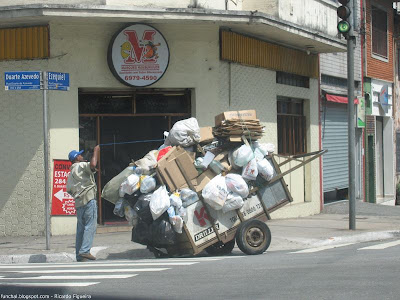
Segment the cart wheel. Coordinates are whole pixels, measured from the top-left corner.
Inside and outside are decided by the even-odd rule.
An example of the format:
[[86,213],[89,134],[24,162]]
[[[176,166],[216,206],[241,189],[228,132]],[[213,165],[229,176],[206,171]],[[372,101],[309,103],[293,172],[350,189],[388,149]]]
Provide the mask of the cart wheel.
[[206,252],[211,255],[218,256],[226,255],[231,253],[235,245],[235,239],[231,239],[233,240],[226,242],[228,243],[216,243],[206,248],[205,249]]
[[250,255],[254,255],[261,254],[266,251],[269,246],[271,242],[271,233],[269,227],[263,222],[259,220],[247,220],[241,224],[236,233],[236,243],[240,250],[246,254]]

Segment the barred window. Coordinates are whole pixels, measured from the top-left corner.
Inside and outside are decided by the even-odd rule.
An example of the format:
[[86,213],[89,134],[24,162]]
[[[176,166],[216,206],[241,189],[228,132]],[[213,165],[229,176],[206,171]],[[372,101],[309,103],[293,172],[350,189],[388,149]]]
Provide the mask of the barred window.
[[387,35],[388,23],[388,19],[387,12],[376,7],[372,5],[372,53],[387,58],[388,56],[388,44],[387,40],[388,34]]
[[300,87],[309,88],[309,77],[283,72],[277,71],[276,74],[276,83]]
[[277,96],[277,121],[278,143],[278,153],[281,154],[288,155],[301,154],[306,152],[306,118],[304,115],[304,100]]

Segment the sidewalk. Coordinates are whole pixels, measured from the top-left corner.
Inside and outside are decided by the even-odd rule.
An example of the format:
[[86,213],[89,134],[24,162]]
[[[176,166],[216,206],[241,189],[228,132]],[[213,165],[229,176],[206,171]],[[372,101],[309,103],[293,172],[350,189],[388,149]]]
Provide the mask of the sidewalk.
[[[382,205],[357,202],[356,207],[356,230],[349,230],[348,207],[348,202],[345,201],[325,206],[323,213],[316,215],[302,218],[271,220],[267,222],[273,235],[271,245],[267,251],[272,251],[302,249],[327,245],[378,240],[382,240],[400,236],[400,206]],[[51,236],[50,241],[50,250],[46,250],[46,237],[0,237],[0,263],[36,263],[47,262],[51,263],[74,262],[75,258],[74,250],[75,238],[74,234],[66,236]],[[153,254],[142,245],[131,242],[131,231],[119,232],[96,234],[93,247],[91,252],[100,260],[136,259],[141,258],[154,258]],[[234,253],[242,253],[236,247]]]

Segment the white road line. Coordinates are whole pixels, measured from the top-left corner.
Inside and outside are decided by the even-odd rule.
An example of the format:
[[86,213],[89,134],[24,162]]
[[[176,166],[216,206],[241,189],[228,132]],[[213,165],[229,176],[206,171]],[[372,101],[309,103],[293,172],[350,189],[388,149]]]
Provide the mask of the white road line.
[[130,275],[76,275],[56,276],[44,276],[30,277],[10,278],[0,278],[0,280],[11,280],[9,279],[16,280],[29,280],[33,279],[48,280],[68,280],[75,279],[73,280],[80,279],[84,280],[91,279],[124,279],[136,276],[139,274],[132,274]]
[[361,248],[357,249],[358,250],[380,250],[395,246],[400,244],[400,240],[399,240],[397,241],[396,241],[385,243],[375,245]]
[[312,253],[321,251],[335,248],[342,247],[354,244],[356,243],[346,243],[344,244],[340,244],[334,245],[324,246],[313,248],[306,249],[298,251],[293,252],[289,252],[294,254],[303,253]]
[[148,262],[140,263],[88,263],[72,264],[63,264],[55,265],[51,264],[45,265],[38,265],[34,264],[28,265],[21,265],[11,266],[13,265],[1,266],[0,264],[0,269],[27,269],[48,268],[67,268],[90,267],[97,267],[102,266],[100,267],[108,266],[112,267],[119,266],[162,266],[166,265],[169,266],[179,266],[192,265],[200,262]]
[[114,273],[119,272],[123,273],[138,272],[157,272],[167,270],[171,268],[152,268],[132,269],[126,268],[128,269],[93,269],[87,270],[89,269],[75,270],[68,269],[54,270],[34,270],[12,271],[5,271],[3,272],[10,273],[21,273],[26,274],[37,273],[39,272],[44,274],[65,273]]
[[82,282],[62,283],[33,283],[27,282],[29,283],[0,283],[0,286],[29,286],[48,287],[85,287],[98,284],[101,282]]

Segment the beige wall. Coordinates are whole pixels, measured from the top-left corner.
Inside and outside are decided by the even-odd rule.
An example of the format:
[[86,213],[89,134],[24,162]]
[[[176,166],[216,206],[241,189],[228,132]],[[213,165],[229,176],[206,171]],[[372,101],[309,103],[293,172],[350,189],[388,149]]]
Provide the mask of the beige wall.
[[[163,34],[169,45],[171,55],[168,69],[164,76],[149,88],[190,88],[194,89],[193,102],[193,115],[198,119],[200,126],[214,126],[214,116],[223,110],[255,108],[266,129],[265,141],[277,144],[276,127],[276,95],[290,96],[308,99],[310,120],[309,151],[318,150],[318,128],[317,81],[312,80],[310,89],[295,88],[275,85],[275,72],[259,68],[253,68],[232,64],[229,72],[229,63],[219,62],[219,27],[212,25],[158,25],[154,26]],[[17,92],[0,90],[0,138],[2,151],[8,155],[0,155],[1,177],[7,179],[0,181],[0,235],[36,235],[43,234],[45,226],[44,208],[42,108],[42,92]],[[78,137],[78,88],[103,89],[129,89],[112,76],[107,64],[107,48],[112,35],[124,25],[117,23],[93,25],[80,24],[68,25],[57,23],[50,23],[51,59],[44,60],[0,62],[1,69],[6,71],[27,70],[38,70],[70,73],[70,91],[49,91],[50,167],[54,159],[66,159],[69,150],[79,148]],[[288,176],[295,199],[294,203],[274,213],[273,217],[295,217],[319,212],[319,185],[312,185],[308,182],[319,182],[319,167],[316,161],[310,168],[298,172],[306,175],[306,190],[294,188],[300,184],[304,186],[304,176],[298,183]],[[73,234],[75,229],[75,217],[51,217],[52,234]],[[229,73],[232,81],[231,102],[229,107]],[[0,73],[0,82],[4,80],[4,73]]]

